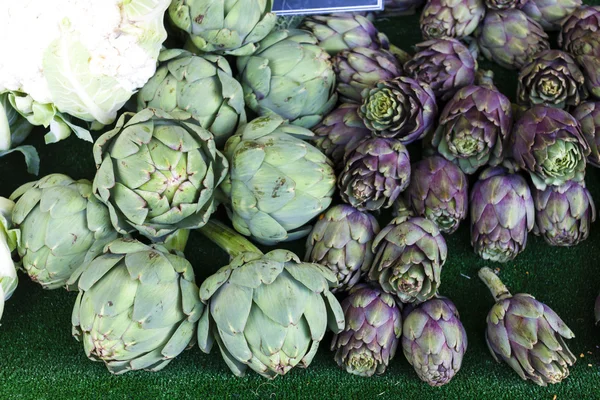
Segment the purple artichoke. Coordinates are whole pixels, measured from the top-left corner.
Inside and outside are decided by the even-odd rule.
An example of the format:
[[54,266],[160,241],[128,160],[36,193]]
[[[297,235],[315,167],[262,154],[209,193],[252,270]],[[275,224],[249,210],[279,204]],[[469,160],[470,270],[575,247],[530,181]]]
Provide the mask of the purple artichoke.
[[563,21],[571,15],[582,4],[582,0],[524,0],[518,7],[528,15],[532,19],[540,24],[545,31],[560,31]]
[[590,153],[587,158],[587,162],[596,167],[600,167],[600,102],[584,102],[573,111],[573,117],[579,121],[583,135],[590,148]]
[[503,361],[513,368],[523,380],[529,379],[541,386],[558,383],[569,375],[569,367],[576,363],[576,358],[568,348],[565,339],[574,338],[574,334],[554,311],[528,294],[517,294],[513,296],[490,268],[482,268],[479,272],[479,276],[492,292],[496,302],[487,316],[486,340],[490,351],[496,361]]
[[471,242],[476,253],[485,260],[489,260],[497,262],[507,262],[512,260],[525,249],[528,233],[534,228],[534,204],[530,190],[524,178],[517,174],[508,173],[503,167],[493,167],[483,171],[472,189],[470,197],[471,232]]
[[591,95],[600,101],[600,57],[585,55],[577,57],[577,61],[581,67],[583,74],[585,78],[585,83],[588,90]]
[[519,69],[531,61],[538,52],[550,48],[547,35],[541,26],[522,11],[514,8],[505,10],[489,11],[486,15],[482,23],[475,33],[481,53],[488,59],[508,69]]
[[393,17],[400,16],[411,15],[415,14],[417,8],[421,7],[425,2],[425,0],[384,0],[384,9],[381,15],[385,17]]
[[402,67],[396,57],[388,51],[383,49],[372,49],[364,47],[360,47],[349,50],[345,50],[339,53],[333,60],[334,70],[337,76],[337,89],[340,99],[343,101],[354,103],[362,103],[362,97],[361,93],[366,89],[373,87],[376,83],[382,80],[390,80],[400,76],[403,72]]
[[390,360],[394,357],[402,330],[402,321],[400,309],[393,296],[371,285],[361,284],[352,289],[349,295],[341,304],[345,318],[345,329],[340,333],[334,336],[331,347],[331,351],[336,351],[335,358],[338,365],[349,373],[360,376],[370,377],[375,374],[381,374],[385,372]]
[[369,272],[368,279],[378,283],[385,292],[396,296],[404,303],[420,303],[430,299],[436,294],[441,282],[441,272],[447,257],[447,245],[436,224],[426,218],[401,216],[395,219],[378,234],[374,241],[375,259]]
[[371,214],[363,213],[348,205],[338,205],[331,208],[319,218],[307,239],[305,261],[321,264],[335,273],[338,281],[331,291],[334,293],[351,289],[369,269],[373,260],[372,244],[375,236],[379,233],[380,229],[376,219]]
[[501,10],[515,8],[519,8],[529,0],[484,0],[485,4],[489,10]]
[[574,246],[587,239],[590,231],[591,223],[595,221],[596,213],[594,202],[584,183],[569,181],[562,186],[550,186],[542,191],[533,189],[533,195],[536,211],[534,233],[543,236],[546,242],[553,246]]
[[563,23],[558,39],[559,46],[565,51],[570,53],[574,56],[591,55],[589,56],[600,57],[600,6],[580,6]]
[[445,101],[452,97],[457,90],[465,86],[472,85],[475,79],[476,62],[467,47],[456,39],[434,39],[416,45],[418,53],[403,66],[407,75],[419,81],[429,84],[437,98]]
[[438,111],[434,94],[429,85],[407,77],[398,77],[398,78],[386,81],[381,81],[372,88],[364,91],[362,104],[358,111],[366,126],[377,136],[389,138],[395,138],[405,144],[409,144],[426,136],[434,127]]
[[362,211],[370,211],[391,207],[400,194],[409,184],[411,171],[409,154],[406,148],[399,140],[384,138],[370,138],[365,140],[352,152],[346,156],[346,165],[338,180],[338,186],[342,200],[347,203]]
[[405,357],[414,368],[420,379],[432,386],[441,386],[447,384],[461,368],[463,357],[467,349],[467,337],[466,332],[459,318],[459,314],[453,302],[447,298],[439,297],[427,301],[411,309],[405,310],[402,337],[402,346]]
[[547,185],[561,185],[569,180],[583,181],[585,175],[586,157],[591,151],[583,136],[579,122],[570,114],[563,110],[555,108],[542,106],[537,106],[525,112],[515,125],[511,137],[513,158],[518,166],[529,173],[534,184],[539,190],[544,190]]
[[362,140],[370,136],[371,132],[364,124],[358,113],[358,105],[354,104],[343,104],[331,112],[314,130],[316,136],[315,145],[318,148],[326,155],[332,159],[335,165],[338,170],[343,168],[343,161],[344,155],[354,150]]
[[468,186],[466,176],[456,165],[439,156],[431,156],[412,165],[411,178],[406,194],[408,203],[417,215],[424,217],[435,222],[440,230],[445,233],[452,233],[456,231],[461,221],[465,219],[468,211]]
[[588,95],[583,74],[572,57],[568,54],[559,50],[544,50],[536,55],[534,59],[520,70],[517,94],[518,103],[529,107],[540,104],[563,109],[580,104]]
[[484,16],[486,11],[483,0],[428,0],[421,14],[420,20],[420,24],[422,35],[425,40],[443,38],[455,38],[459,39],[471,35],[475,30]]

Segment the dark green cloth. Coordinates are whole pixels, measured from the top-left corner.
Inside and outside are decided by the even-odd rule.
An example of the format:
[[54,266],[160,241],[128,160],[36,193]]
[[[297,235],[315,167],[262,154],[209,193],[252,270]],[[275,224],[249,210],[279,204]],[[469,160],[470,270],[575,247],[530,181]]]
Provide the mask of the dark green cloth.
[[[449,256],[442,275],[441,293],[451,298],[458,307],[469,338],[469,345],[462,369],[451,383],[442,388],[432,388],[421,382],[403,356],[401,347],[384,376],[361,378],[350,375],[338,368],[329,349],[331,337],[327,336],[310,368],[294,370],[286,376],[270,382],[251,372],[244,378],[236,378],[229,372],[216,347],[210,355],[203,354],[197,347],[185,352],[159,373],[136,372],[113,377],[101,363],[94,363],[86,358],[81,344],[72,338],[70,318],[76,294],[62,290],[44,291],[21,273],[19,286],[12,298],[7,302],[0,328],[0,399],[111,398],[214,398],[417,399],[557,399],[600,399],[600,328],[594,326],[593,309],[595,299],[600,289],[600,227],[594,223],[590,238],[583,244],[570,249],[550,247],[540,238],[530,235],[527,250],[514,261],[503,265],[483,261],[472,252],[467,223],[448,239]],[[569,344],[579,360],[564,383],[545,388],[521,380],[507,365],[496,363],[489,353],[484,340],[485,318],[493,303],[491,295],[477,277],[477,270],[484,266],[499,268],[501,277],[514,293],[523,292],[532,294],[555,310],[577,335]],[[41,174],[65,173],[75,178],[93,178],[95,167],[91,154],[92,145],[72,137],[58,144],[44,146],[41,133],[28,141],[39,149],[41,158]],[[200,281],[228,262],[225,254],[197,233],[192,233],[186,252]],[[396,45],[408,51],[419,39],[418,17],[412,16],[377,23]],[[0,195],[8,197],[19,185],[34,178],[27,174],[20,154],[0,159]],[[481,68],[493,68],[499,88],[513,98],[516,90],[516,74],[482,61]],[[587,182],[593,196],[600,202],[600,172],[589,166]],[[303,257],[303,241],[285,245]]]

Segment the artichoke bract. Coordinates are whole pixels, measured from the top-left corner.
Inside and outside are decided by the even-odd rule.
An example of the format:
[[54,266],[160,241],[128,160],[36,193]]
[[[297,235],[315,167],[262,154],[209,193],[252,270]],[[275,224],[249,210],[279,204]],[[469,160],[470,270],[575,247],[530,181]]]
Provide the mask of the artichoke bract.
[[138,111],[148,108],[159,108],[180,119],[184,120],[192,118],[214,135],[217,146],[221,149],[225,142],[236,130],[239,124],[244,124],[246,120],[245,106],[241,84],[233,78],[232,71],[228,62],[224,57],[215,55],[207,55],[196,56],[186,51],[177,49],[163,50],[158,59],[160,64],[155,74],[137,94],[137,103]]
[[336,179],[332,163],[327,157],[316,148],[301,138],[311,139],[313,133],[302,127],[287,124],[281,117],[273,116],[257,118],[241,128],[226,144],[225,152],[230,162],[231,169],[228,179],[221,187],[232,202],[229,205],[231,219],[236,230],[246,236],[251,236],[260,243],[272,245],[282,241],[293,240],[306,236],[312,228],[305,225],[329,207],[335,190]]
[[524,12],[532,19],[540,24],[545,31],[559,31],[565,19],[569,17],[576,9],[582,5],[582,0],[527,0],[519,2],[522,3],[519,7]]
[[380,230],[377,220],[370,214],[361,212],[349,205],[338,205],[331,208],[319,218],[307,239],[305,261],[317,263],[331,270],[336,275],[338,283],[332,287],[332,293],[350,290],[369,270],[374,256],[372,249],[373,240]]
[[86,355],[92,360],[104,362],[111,373],[118,374],[141,369],[153,371],[161,370],[174,358],[186,349],[195,337],[196,325],[205,307],[200,300],[192,266],[184,257],[182,253],[172,254],[162,245],[147,246],[133,239],[118,239],[107,245],[103,253],[76,271],[68,283],[78,285],[79,293],[72,313],[73,336],[83,343]]
[[491,10],[501,10],[513,8],[520,8],[526,3],[531,0],[484,0],[486,7]]
[[33,281],[37,282],[46,289],[54,289],[65,286],[72,273],[83,264],[100,254],[107,243],[117,239],[118,235],[112,225],[107,207],[94,197],[91,183],[86,180],[74,180],[64,174],[51,174],[39,180],[25,184],[16,190],[10,197],[16,202],[12,212],[12,220],[21,233],[17,248],[23,268]]
[[346,165],[337,182],[341,197],[343,201],[362,211],[373,211],[383,208],[391,207],[400,194],[406,189],[410,181],[411,170],[409,153],[406,148],[399,140],[383,138],[369,138],[360,143],[357,149],[346,155]]
[[587,98],[588,93],[584,84],[585,80],[583,74],[572,57],[568,54],[559,50],[544,50],[537,54],[533,60],[522,68],[519,73],[517,95],[518,103],[529,107],[540,104],[563,109],[570,107],[575,107]]
[[19,236],[19,231],[12,228],[11,214],[14,207],[14,203],[8,199],[0,197],[0,321],[2,318],[5,302],[10,299],[18,284],[17,271],[11,256],[11,252],[16,248]]
[[511,138],[512,155],[517,165],[529,173],[534,184],[538,189],[543,190],[548,185],[560,185],[569,180],[581,182],[585,178],[586,156],[590,154],[590,149],[583,136],[579,122],[570,114],[563,110],[555,108],[542,106],[537,106],[525,112],[521,118],[515,124]]
[[204,225],[216,207],[214,196],[215,190],[228,174],[228,161],[216,148],[213,135],[207,130],[193,123],[180,120],[159,109],[145,109],[136,114],[124,113],[119,119],[114,129],[101,136],[94,145],[94,158],[98,169],[93,184],[94,194],[108,206],[113,224],[121,234],[135,230],[155,241],[159,241],[179,229],[193,229]]
[[374,135],[389,138],[393,137],[405,144],[408,144],[423,138],[434,128],[438,112],[435,95],[428,84],[406,77],[399,77],[391,80],[378,82],[373,88],[367,89],[362,93],[363,100],[358,112],[367,127],[372,131]]
[[576,358],[568,348],[565,339],[574,339],[574,334],[554,311],[528,294],[520,294],[512,295],[490,268],[482,268],[479,273],[480,277],[490,290],[496,302],[487,316],[486,340],[489,349],[496,362],[505,361],[524,380],[530,380],[541,386],[559,383],[569,375],[569,367],[576,363]]
[[598,100],[600,100],[600,57],[584,55],[577,57],[577,61],[581,67],[581,69],[585,78],[585,83],[588,90],[590,94]]
[[344,168],[343,160],[345,155],[351,152],[365,139],[371,136],[371,131],[364,124],[358,113],[358,105],[354,104],[344,103],[327,115],[321,123],[315,127],[313,131],[315,135],[314,145],[327,156],[331,158],[337,171]]
[[277,18],[272,12],[273,0],[239,0],[235,1],[219,0],[173,0],[168,10],[168,17],[173,24],[188,34],[194,45],[202,52],[228,54],[239,56],[251,54],[258,48],[257,43],[269,34],[275,26]]
[[471,237],[471,243],[476,253],[483,259],[503,263],[515,259],[526,247],[528,233],[533,229],[535,221],[535,212],[533,198],[529,187],[523,177],[517,174],[508,173],[503,167],[493,167],[483,171],[474,185],[470,195]]
[[600,57],[600,6],[590,6],[584,5],[575,9],[573,13],[562,23],[562,27],[558,39],[558,45],[565,51],[575,56],[589,55],[596,57]]
[[468,208],[468,185],[466,176],[456,165],[439,156],[431,156],[412,165],[411,178],[406,194],[407,202],[417,215],[428,218],[437,224],[440,230],[445,233],[452,233],[456,231],[461,221],[466,219]]
[[387,50],[381,49],[372,49],[365,47],[359,47],[342,51],[333,58],[333,64],[337,79],[337,91],[339,96],[342,101],[354,103],[362,103],[362,92],[366,89],[373,87],[376,83],[382,80],[389,80],[403,75],[403,70],[398,60],[392,53]]
[[444,238],[435,223],[425,218],[401,216],[395,219],[379,233],[375,239],[373,246],[376,256],[368,275],[369,280],[378,283],[385,292],[396,296],[404,303],[421,303],[433,297],[436,293],[441,283],[441,272],[447,257],[447,246]]
[[575,119],[579,121],[583,135],[590,148],[590,153],[587,158],[588,163],[596,167],[600,167],[600,102],[584,102],[575,109],[572,114]]
[[417,53],[403,66],[407,75],[419,81],[429,84],[436,97],[443,101],[450,99],[458,89],[473,84],[475,79],[476,61],[466,46],[456,39],[435,39],[416,44]]
[[317,38],[308,32],[294,29],[274,31],[261,41],[259,50],[251,56],[237,58],[237,66],[245,96],[246,106],[261,116],[277,114],[294,124],[310,129],[319,123],[337,104],[337,94],[335,90],[335,75],[330,57],[318,44]]
[[484,17],[486,10],[483,0],[428,0],[421,14],[420,21],[420,26],[423,38],[426,40],[444,38],[455,38],[460,39],[472,34]]
[[447,384],[461,368],[463,357],[467,349],[468,342],[466,332],[459,318],[459,314],[453,302],[443,297],[436,297],[412,308],[405,309],[402,333],[402,346],[405,357],[414,368],[420,379],[432,386],[441,386]]
[[550,49],[549,39],[540,24],[533,20],[522,11],[515,8],[497,11],[489,10],[475,34],[481,53],[489,60],[495,62],[506,69],[519,69],[532,60],[539,51]]
[[592,223],[596,218],[596,209],[591,195],[583,182],[575,182],[569,181],[560,186],[550,186],[543,190],[534,190],[533,195],[536,212],[534,233],[542,236],[546,242],[553,246],[574,246],[587,239],[589,235]]
[[400,309],[394,297],[373,286],[366,284],[361,284],[353,288],[341,304],[345,318],[345,327],[343,331],[334,336],[330,350],[335,351],[335,360],[339,366],[351,374],[367,377],[384,373],[390,361],[394,358],[402,331],[402,319]]

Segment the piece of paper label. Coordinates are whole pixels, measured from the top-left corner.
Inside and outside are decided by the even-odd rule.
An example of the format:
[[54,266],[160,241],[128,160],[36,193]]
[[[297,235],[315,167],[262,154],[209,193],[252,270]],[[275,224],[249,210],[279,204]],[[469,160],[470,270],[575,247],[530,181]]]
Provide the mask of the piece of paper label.
[[273,11],[279,15],[310,14],[322,13],[345,12],[376,11],[383,9],[383,0],[274,0]]

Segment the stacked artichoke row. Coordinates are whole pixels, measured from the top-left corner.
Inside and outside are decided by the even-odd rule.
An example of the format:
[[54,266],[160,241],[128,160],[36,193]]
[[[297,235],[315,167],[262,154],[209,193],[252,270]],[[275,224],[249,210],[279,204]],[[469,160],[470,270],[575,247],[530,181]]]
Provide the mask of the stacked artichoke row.
[[[66,288],[78,292],[72,315],[73,332],[90,359],[100,361],[114,374],[143,369],[157,372],[194,343],[208,354],[216,344],[227,366],[239,377],[250,369],[269,379],[310,364],[329,329],[334,333],[331,348],[338,366],[361,377],[384,373],[399,345],[420,379],[435,387],[447,384],[461,368],[468,338],[455,304],[443,294],[442,277],[449,250],[445,240],[469,217],[472,247],[482,259],[502,263],[512,261],[525,249],[530,231],[554,246],[573,246],[588,238],[597,211],[584,181],[587,165],[600,166],[600,7],[583,6],[577,0],[481,1],[428,0],[420,16],[423,42],[416,45],[414,56],[394,46],[373,24],[372,19],[414,13],[423,1],[387,0],[384,14],[338,14],[279,21],[267,1],[173,0],[166,13],[171,39],[156,58],[157,69],[136,94],[130,110],[120,112],[116,123],[94,140],[93,155],[97,170],[91,181],[54,173],[22,186],[7,199],[0,198],[0,315],[17,282],[11,252],[18,256],[20,268],[46,289]],[[555,312],[528,294],[512,295],[490,268],[479,272],[497,302],[488,315],[486,337],[493,358],[507,362],[521,377],[542,385],[563,381],[576,359],[564,341],[575,336]],[[183,253],[191,231],[197,230],[229,254],[231,262],[201,283]],[[19,146],[31,130],[13,92],[0,94],[0,110],[7,114],[0,136],[8,139],[3,151],[21,150],[34,168],[38,163],[33,147]],[[516,105],[495,86],[492,72],[478,68],[479,55],[520,73]],[[307,241],[304,259],[288,250],[267,247],[298,239]],[[547,31],[559,31],[559,50],[551,49]],[[218,207],[224,207],[232,227],[216,219]]]

